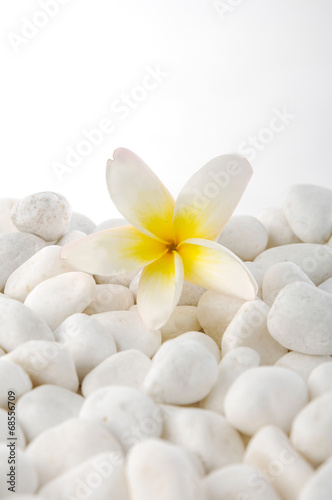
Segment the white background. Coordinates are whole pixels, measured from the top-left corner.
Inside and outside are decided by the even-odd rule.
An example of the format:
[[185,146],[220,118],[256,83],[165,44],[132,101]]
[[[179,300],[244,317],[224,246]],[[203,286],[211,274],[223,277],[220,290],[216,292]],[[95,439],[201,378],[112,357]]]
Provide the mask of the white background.
[[[186,181],[197,169],[214,156],[246,149],[252,137],[264,139],[251,153],[255,174],[237,211],[257,215],[265,206],[280,205],[285,188],[293,183],[310,183],[332,187],[331,160],[332,81],[331,64],[332,31],[331,26],[332,3],[328,0],[228,0],[216,2],[211,0],[69,0],[50,16],[42,13],[41,4],[48,0],[1,2],[1,90],[0,94],[1,124],[1,197],[21,197],[34,192],[49,190],[59,192],[67,196],[74,210],[83,212],[97,222],[119,215],[108,196],[105,181],[105,165],[116,147],[122,146],[132,149],[150,165],[175,195]],[[105,117],[113,121],[113,132],[103,135],[102,140],[75,168],[58,178],[54,170],[54,162],[65,163],[67,147],[75,148],[84,138],[84,131],[96,128]],[[147,73],[147,68],[159,67],[166,75],[154,90],[149,90],[144,97],[138,88]],[[115,110],[125,93],[144,98],[126,113]],[[276,109],[293,115],[286,125],[272,120]],[[270,126],[277,123],[280,130],[274,133]],[[31,21],[45,26],[36,28],[30,25]]]

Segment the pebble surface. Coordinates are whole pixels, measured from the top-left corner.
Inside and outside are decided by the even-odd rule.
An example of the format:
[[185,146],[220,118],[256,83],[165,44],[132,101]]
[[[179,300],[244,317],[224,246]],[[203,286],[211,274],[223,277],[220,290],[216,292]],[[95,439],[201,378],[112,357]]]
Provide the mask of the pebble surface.
[[136,303],[140,273],[125,273],[108,276],[91,275],[70,267],[59,257],[62,245],[96,231],[128,224],[124,219],[112,219],[97,225],[84,214],[71,211],[70,204],[62,195],[50,192],[33,194],[21,200],[0,198],[0,498],[7,500],[12,496],[5,483],[8,470],[8,394],[14,393],[15,410],[16,500],[57,500],[61,499],[122,500],[322,500],[332,499],[332,191],[326,187],[298,185],[288,188],[280,206],[265,209],[258,218],[246,215],[232,217],[217,241],[239,255],[256,280],[259,287],[257,299],[249,302],[201,288],[185,281],[180,299],[168,322],[157,331],[149,330],[140,317]]

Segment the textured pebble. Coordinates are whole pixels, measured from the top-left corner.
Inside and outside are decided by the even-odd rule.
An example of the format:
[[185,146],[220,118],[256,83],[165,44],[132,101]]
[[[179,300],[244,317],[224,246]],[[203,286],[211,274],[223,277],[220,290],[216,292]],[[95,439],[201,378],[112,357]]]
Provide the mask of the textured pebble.
[[135,301],[132,292],[126,287],[122,285],[112,284],[97,284],[95,297],[83,313],[91,315],[111,311],[128,310],[132,305],[133,307]]
[[265,227],[257,218],[247,215],[241,215],[237,216],[233,216],[229,221],[219,237],[217,242],[230,250],[243,260],[251,261],[266,248],[268,240],[268,233]]
[[281,208],[277,207],[271,207],[266,209],[260,214],[259,219],[263,224],[268,232],[268,242],[267,247],[269,248],[297,243],[300,242],[299,238],[295,235],[290,226]]

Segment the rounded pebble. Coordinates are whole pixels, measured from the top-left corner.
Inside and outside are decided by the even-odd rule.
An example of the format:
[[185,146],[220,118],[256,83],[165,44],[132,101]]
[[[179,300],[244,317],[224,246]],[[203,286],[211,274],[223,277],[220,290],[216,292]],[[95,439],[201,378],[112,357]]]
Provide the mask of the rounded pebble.
[[0,233],[7,233],[18,232],[17,228],[13,224],[11,218],[11,212],[18,200],[13,198],[0,198]]
[[162,340],[165,341],[176,337],[186,332],[193,331],[197,331],[202,330],[198,320],[197,306],[177,306],[174,310],[171,316],[165,325],[161,328]]
[[301,492],[298,500],[331,500],[332,484],[332,458],[331,458],[317,469],[313,475],[309,479],[305,484]]
[[90,218],[83,214],[78,212],[73,211],[70,220],[69,225],[67,230],[70,231],[77,230],[75,231],[80,231],[86,234],[87,235],[92,233],[96,227],[96,225]]
[[220,360],[220,350],[218,346],[212,338],[202,332],[196,331],[188,331],[174,338],[175,341],[180,342],[185,342],[189,340],[193,340],[199,342],[213,354],[218,364]]
[[126,287],[122,285],[112,284],[96,284],[96,293],[95,297],[89,305],[83,312],[90,315],[111,311],[127,310],[134,305],[134,297],[131,291]]
[[61,247],[70,242],[77,240],[86,236],[86,233],[83,232],[78,230],[72,230],[67,232],[56,241],[56,245],[61,246]]
[[308,381],[308,387],[310,398],[313,399],[319,397],[327,392],[332,391],[332,362],[331,364],[332,357],[328,362],[320,364],[312,370],[309,376]]
[[24,394],[32,389],[32,383],[29,376],[23,368],[17,364],[8,360],[7,361],[7,356],[2,356],[0,362],[0,378],[1,382],[0,387],[0,407],[4,408],[8,411],[8,395],[9,391],[14,391],[16,400]]
[[299,238],[295,235],[290,226],[281,208],[277,207],[271,207],[266,209],[262,212],[258,218],[263,224],[268,232],[268,241],[267,248],[292,244],[300,242]]
[[322,363],[331,362],[332,358],[329,356],[318,356],[308,355],[292,351],[279,358],[275,365],[276,366],[280,366],[294,370],[296,372],[303,377],[303,379],[307,382],[311,372],[318,366],[322,364]]

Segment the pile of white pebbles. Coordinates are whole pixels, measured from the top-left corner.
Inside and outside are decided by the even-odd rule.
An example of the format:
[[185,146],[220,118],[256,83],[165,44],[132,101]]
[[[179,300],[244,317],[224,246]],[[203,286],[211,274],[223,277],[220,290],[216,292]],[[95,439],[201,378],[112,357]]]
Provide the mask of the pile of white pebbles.
[[[332,493],[332,190],[321,187],[296,184],[286,192],[281,208],[268,208],[257,218],[245,215],[232,217],[218,241],[243,259],[259,284],[259,297],[250,302],[204,290],[186,282],[180,301],[168,323],[159,331],[151,331],[144,326],[135,304],[139,276],[124,274],[113,276],[93,276],[70,267],[58,258],[62,245],[92,232],[127,223],[120,219],[108,220],[97,226],[84,215],[72,212],[67,200],[59,194],[48,192],[31,195],[21,200],[0,199],[0,488],[0,498],[13,499],[10,487],[14,483],[17,500],[331,500]],[[15,440],[8,435],[8,394],[15,394]],[[10,469],[11,445],[16,459],[14,469]]]

